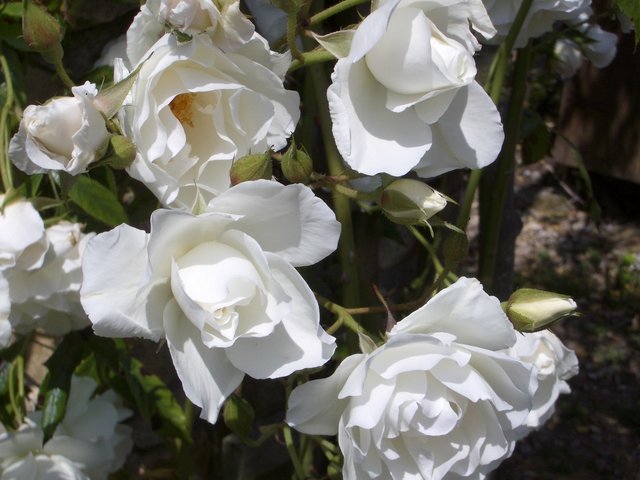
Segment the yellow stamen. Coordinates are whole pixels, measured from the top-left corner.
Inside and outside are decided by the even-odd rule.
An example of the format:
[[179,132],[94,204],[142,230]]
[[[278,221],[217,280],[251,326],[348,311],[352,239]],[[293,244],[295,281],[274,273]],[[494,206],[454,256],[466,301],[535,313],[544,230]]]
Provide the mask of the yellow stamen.
[[169,106],[171,111],[181,124],[194,128],[193,119],[193,113],[192,108],[195,95],[194,93],[182,93],[184,94],[179,94],[170,102]]

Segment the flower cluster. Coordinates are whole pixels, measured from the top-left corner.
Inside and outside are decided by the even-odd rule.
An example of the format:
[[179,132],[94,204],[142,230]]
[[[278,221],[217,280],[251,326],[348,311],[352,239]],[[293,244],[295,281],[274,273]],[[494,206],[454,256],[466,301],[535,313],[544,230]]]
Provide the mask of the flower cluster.
[[[465,254],[469,243],[462,229],[437,217],[453,200],[421,181],[458,169],[480,169],[496,161],[506,135],[494,99],[478,84],[475,56],[484,42],[501,43],[512,27],[522,1],[482,0],[376,0],[367,16],[355,28],[320,36],[309,30],[299,42],[305,9],[297,2],[282,1],[276,24],[286,17],[288,51],[274,51],[240,9],[239,0],[147,0],[116,49],[123,58],[114,59],[114,85],[100,92],[92,82],[71,88],[71,95],[27,107],[8,149],[10,162],[28,175],[47,174],[52,195],[39,203],[57,210],[45,222],[31,202],[1,165],[6,194],[0,194],[0,348],[9,344],[12,336],[39,329],[56,336],[90,325],[96,335],[114,338],[137,337],[165,344],[186,397],[201,410],[201,417],[214,424],[224,403],[247,376],[257,379],[277,379],[326,364],[336,353],[336,339],[322,328],[316,296],[298,269],[321,262],[337,248],[342,227],[349,225],[350,208],[342,208],[340,220],[316,193],[326,187],[379,211],[395,224],[407,226],[429,248],[416,226],[450,228],[444,263],[447,270]],[[338,436],[344,479],[483,479],[513,452],[516,441],[545,422],[578,369],[576,355],[548,331],[520,334],[537,304],[504,302],[487,294],[477,280],[463,277],[451,284],[444,273],[434,282],[431,300],[389,328],[379,346],[365,334],[348,309],[325,299],[324,306],[339,317],[330,332],[346,325],[361,335],[361,353],[345,355],[331,376],[298,385],[289,396],[286,423],[304,434]],[[130,414],[110,391],[96,395],[96,382],[73,376],[66,414],[46,441],[38,413],[31,413],[17,431],[0,434],[0,478],[103,478],[121,467],[131,446],[130,429],[118,423]],[[582,51],[599,67],[609,63],[615,53],[615,36],[589,24],[590,0],[535,0],[514,43],[519,48],[560,21],[594,41],[579,44],[565,38],[556,49],[569,71]],[[126,219],[110,167],[125,170],[157,196],[146,230],[120,222]],[[305,130],[291,139],[301,116],[299,94],[286,74],[330,55],[336,57],[330,86],[320,95],[305,95]],[[79,199],[73,185],[97,185],[104,171],[110,188],[100,188],[100,208],[112,200],[115,219],[97,215],[92,201],[79,205],[82,215],[65,207]],[[323,132],[329,174],[320,173],[300,139],[314,138],[316,112]],[[527,331],[535,331],[576,310],[573,300],[543,291],[544,298],[563,304],[562,315],[549,315]],[[341,247],[342,283],[353,281],[346,271],[355,254],[347,237]],[[114,228],[100,233],[82,233],[84,213]],[[103,377],[98,353],[92,351],[82,366]],[[53,28],[52,43],[62,34],[39,9],[40,27]],[[319,49],[302,52],[310,38],[318,39]],[[114,360],[107,370],[119,373],[123,365]],[[258,2],[250,2],[257,13],[263,10]]]
[[70,331],[84,328],[90,324],[81,306],[79,293],[82,280],[81,265],[83,251],[92,234],[85,235],[81,230],[80,224],[61,221],[47,228],[33,206],[24,200],[18,200],[5,205],[4,211],[0,216],[0,243],[3,247],[2,267],[0,271],[0,345],[7,345],[12,332],[25,334],[38,328],[51,335],[62,335]]
[[41,479],[54,480],[105,480],[108,474],[120,469],[132,447],[131,428],[120,423],[131,415],[130,411],[123,407],[120,399],[111,390],[95,396],[96,384],[92,379],[85,377],[72,377],[69,404],[64,418],[55,431],[52,437],[45,442],[43,432],[39,424],[42,413],[39,411],[31,412],[16,432],[0,432],[0,478],[5,479],[37,480]]

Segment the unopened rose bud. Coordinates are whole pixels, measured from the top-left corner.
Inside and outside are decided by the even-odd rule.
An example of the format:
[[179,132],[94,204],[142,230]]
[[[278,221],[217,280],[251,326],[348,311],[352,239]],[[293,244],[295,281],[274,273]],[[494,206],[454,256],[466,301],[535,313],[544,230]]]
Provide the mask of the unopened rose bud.
[[32,49],[42,54],[46,60],[55,63],[61,59],[63,55],[61,43],[63,35],[61,26],[57,19],[52,16],[44,9],[32,1],[26,1],[22,21],[22,32],[25,43]]
[[124,169],[130,166],[136,156],[136,149],[135,144],[125,137],[120,135],[114,135],[109,138],[109,145],[106,156],[102,159],[101,164],[107,165],[115,169]]
[[509,319],[517,330],[524,332],[535,332],[547,328],[553,323],[566,317],[574,314],[577,306],[574,300],[568,296],[545,291],[527,288],[522,288],[513,293],[507,302],[503,302],[503,308]]
[[272,176],[272,167],[271,152],[270,151],[260,154],[250,154],[234,161],[230,171],[230,180],[232,185],[236,185],[245,181],[264,179],[270,179]]
[[293,183],[308,183],[313,169],[312,161],[308,154],[303,149],[297,149],[297,148],[294,142],[283,156],[281,163],[281,166],[283,173],[288,180]]
[[385,188],[382,194],[380,203],[384,214],[393,222],[405,225],[409,225],[422,224],[427,225],[430,218],[445,208],[447,202],[444,196],[424,183],[418,180],[408,179],[400,179],[393,182]]
[[19,129],[10,142],[9,157],[16,167],[28,174],[46,173],[52,170],[61,170],[73,175],[86,172],[89,165],[103,156],[106,150],[109,136],[104,119],[93,103],[98,90],[94,84],[87,82],[83,85],[72,88],[73,97],[57,97],[42,105],[30,105],[24,110]]

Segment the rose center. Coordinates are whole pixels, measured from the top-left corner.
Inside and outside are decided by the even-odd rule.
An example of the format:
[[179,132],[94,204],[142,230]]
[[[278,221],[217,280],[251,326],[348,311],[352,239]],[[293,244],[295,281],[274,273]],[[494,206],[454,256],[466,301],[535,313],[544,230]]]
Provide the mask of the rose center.
[[170,102],[169,107],[172,113],[183,126],[186,125],[192,128],[194,127],[193,116],[194,98],[196,94],[192,93],[182,93],[184,94],[179,94]]

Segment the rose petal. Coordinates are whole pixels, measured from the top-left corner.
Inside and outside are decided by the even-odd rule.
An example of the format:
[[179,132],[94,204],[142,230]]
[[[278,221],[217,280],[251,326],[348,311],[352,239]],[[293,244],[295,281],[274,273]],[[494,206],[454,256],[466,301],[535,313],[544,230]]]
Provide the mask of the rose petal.
[[343,360],[336,370],[330,377],[308,382],[295,388],[289,397],[286,418],[287,423],[302,433],[318,435],[336,435],[338,431],[338,425],[340,417],[348,401],[347,399],[339,399],[338,394],[345,382],[356,366],[367,356],[362,353],[350,356]]
[[318,262],[335,250],[340,233],[340,224],[336,221],[334,212],[307,187],[299,184],[284,186],[280,183],[266,180],[258,180],[239,184],[212,200],[207,207],[207,211],[224,213],[243,216],[236,223],[237,227],[251,236],[258,242],[264,251],[276,253],[294,266],[310,265]]
[[398,113],[391,112],[386,107],[386,89],[374,79],[368,69],[364,59],[352,64],[346,59],[341,59],[336,64],[332,83],[327,92],[331,117],[333,123],[332,130],[338,148],[345,161],[354,169],[362,173],[372,175],[383,172],[396,176],[402,176],[417,164],[431,146],[431,129],[420,120],[412,108]]
[[145,232],[123,224],[108,232],[100,234],[90,240],[84,252],[83,265],[83,284],[80,292],[82,305],[93,324],[94,331],[99,335],[113,337],[126,337],[137,336],[157,341],[163,335],[162,314],[165,305],[170,298],[170,292],[166,278],[154,283],[147,283],[146,276],[148,266],[147,257],[147,243],[148,237]]
[[504,134],[498,111],[490,98],[477,82],[472,83],[460,89],[447,110],[432,127],[433,135],[433,144],[431,149],[427,152],[414,169],[419,176],[425,178],[436,176],[455,169],[464,168],[483,168],[494,161],[501,149],[504,138]]
[[[480,283],[475,279],[461,277],[457,282],[437,294],[423,306],[396,324],[390,332],[389,336],[412,333],[421,333],[428,334],[438,332],[446,332],[455,335],[457,343],[477,346],[491,350],[497,350],[510,347],[516,340],[515,331],[501,308],[499,300],[485,293]],[[486,334],[491,331],[491,335]]]
[[275,254],[267,254],[271,271],[275,279],[291,298],[291,311],[285,315],[270,335],[264,337],[238,338],[234,344],[227,349],[227,354],[233,365],[255,378],[277,378],[289,375],[294,371],[321,366],[330,359],[335,349],[335,339],[326,333],[319,324],[319,313],[317,303],[313,294],[306,283],[293,267]]
[[201,417],[211,423],[216,422],[220,408],[227,397],[239,386],[245,374],[231,364],[223,349],[205,347],[200,338],[200,332],[186,319],[175,301],[171,301],[167,305],[164,314],[164,327],[166,331],[167,344],[177,373],[181,381],[184,392],[191,402],[202,408]]

